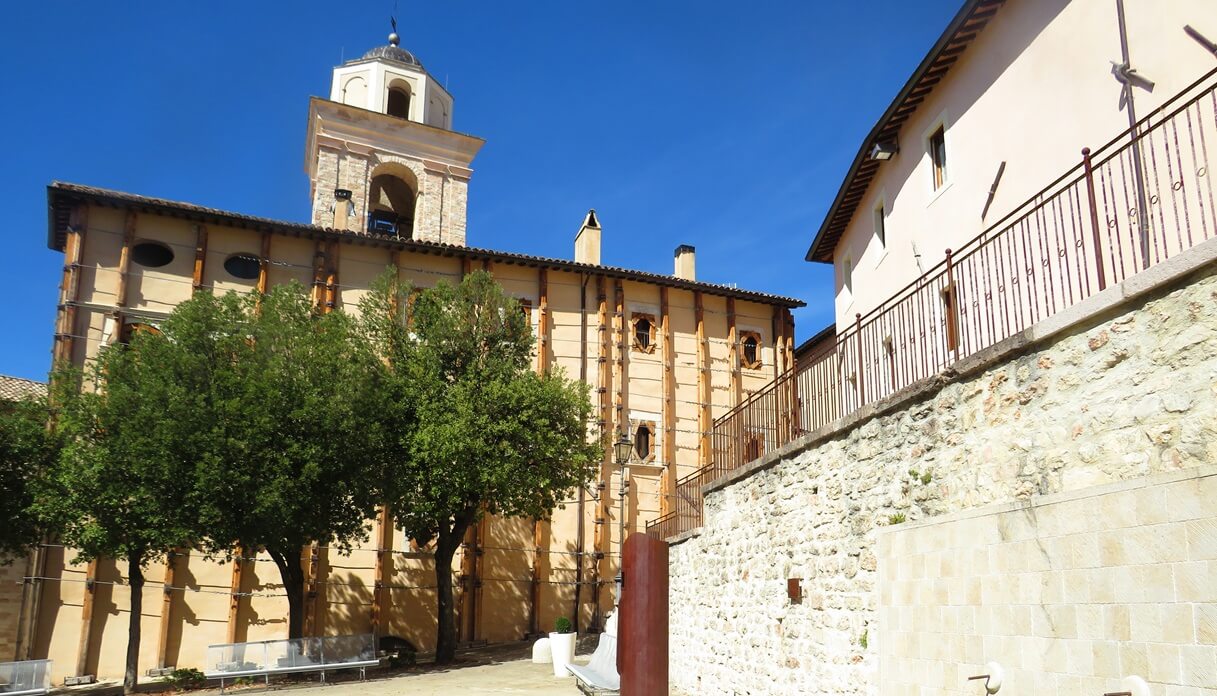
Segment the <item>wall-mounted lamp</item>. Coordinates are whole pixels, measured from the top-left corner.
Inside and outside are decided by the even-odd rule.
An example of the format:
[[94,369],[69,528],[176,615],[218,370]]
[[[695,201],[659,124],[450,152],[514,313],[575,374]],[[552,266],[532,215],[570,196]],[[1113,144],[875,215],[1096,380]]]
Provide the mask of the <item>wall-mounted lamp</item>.
[[899,150],[897,143],[893,140],[887,140],[885,141],[876,141],[871,150],[869,157],[872,160],[876,160],[883,161],[891,159]]

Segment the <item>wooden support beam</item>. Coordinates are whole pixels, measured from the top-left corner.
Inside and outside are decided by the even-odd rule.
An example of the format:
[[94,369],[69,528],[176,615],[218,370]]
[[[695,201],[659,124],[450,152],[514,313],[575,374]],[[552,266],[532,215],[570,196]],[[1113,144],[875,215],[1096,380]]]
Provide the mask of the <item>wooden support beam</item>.
[[238,643],[238,626],[242,584],[243,580],[243,569],[245,564],[243,548],[239,546],[235,549],[232,567],[229,608],[227,621],[226,642],[231,643]]
[[70,215],[64,250],[65,256],[60,292],[55,341],[53,349],[53,359],[56,364],[71,360],[73,356],[76,331],[76,303],[79,295],[80,265],[88,224],[88,206],[82,203],[75,206]]
[[[628,411],[628,364],[627,323],[623,282],[618,278],[614,283],[614,349],[615,359],[613,367],[614,401],[614,437],[622,433],[629,434],[631,427]],[[628,505],[622,503],[620,513],[624,519],[628,520]],[[625,539],[618,539],[618,552],[623,547]],[[621,471],[621,476],[626,477],[626,473]],[[627,485],[624,478],[621,486]],[[618,561],[622,558],[618,554]]]
[[208,231],[206,225],[198,224],[196,227],[196,234],[195,257],[193,268],[192,291],[196,293],[200,291],[204,288],[204,278],[207,250]]
[[470,525],[466,532],[461,548],[459,580],[457,588],[458,592],[454,600],[456,612],[455,621],[458,634],[458,641],[467,641],[472,640],[472,626],[471,622],[474,606],[473,580],[475,571],[475,559],[474,550],[476,546],[477,530],[477,525]]
[[[125,217],[123,237],[118,266],[118,286],[116,294],[116,308],[121,309],[127,307],[129,291],[129,282],[130,252],[134,242],[136,232],[137,214],[134,210],[128,210]],[[116,315],[121,313],[116,311]]]
[[661,315],[660,324],[663,366],[662,381],[663,403],[662,418],[663,422],[662,451],[662,460],[664,465],[663,494],[661,502],[661,514],[666,514],[671,511],[676,490],[678,471],[675,459],[676,420],[675,379],[674,371],[675,355],[675,345],[671,329],[669,291],[666,286],[660,286],[660,307]]
[[94,559],[87,564],[85,585],[81,615],[81,632],[79,636],[75,676],[84,676],[88,674],[88,659],[91,647],[92,631],[92,620],[95,601],[96,583],[98,560]]
[[710,449],[711,445],[710,431],[712,426],[710,403],[711,399],[711,378],[709,360],[709,348],[705,330],[703,295],[701,291],[694,291],[697,349],[698,381],[699,465],[704,466],[710,463],[711,457]]
[[387,588],[391,583],[394,565],[392,551],[394,531],[392,514],[388,506],[384,505],[378,511],[375,534],[377,549],[374,573],[374,581],[371,623],[373,636],[377,638],[384,634],[389,625],[392,604],[391,591]]
[[257,281],[257,290],[259,294],[264,294],[268,291],[269,277],[269,270],[271,250],[272,236],[270,232],[263,232],[261,236],[261,251],[259,259],[259,273]]
[[336,239],[329,243],[327,258],[326,295],[324,312],[328,313],[334,310],[338,303],[339,295],[339,270],[340,244]]
[[736,307],[734,298],[727,298],[728,346],[729,383],[732,408],[742,402],[742,388],[741,369],[739,352],[739,339],[736,321]]
[[545,545],[545,539],[548,534],[548,522],[538,519],[533,519],[533,541],[534,551],[533,562],[531,566],[531,583],[529,621],[529,635],[538,635],[542,633],[540,626],[540,610],[542,598],[541,580],[548,566]]
[[[609,305],[606,290],[606,278],[602,275],[596,275],[597,317],[599,422],[601,437],[612,438],[612,412],[611,393],[612,383]],[[608,485],[611,468],[611,447],[606,447],[599,473],[593,544],[597,556],[592,567],[591,594],[594,608],[593,623],[599,619],[599,592],[602,569],[611,541],[611,531],[608,526]]]
[[538,272],[538,314],[537,347],[538,358],[537,373],[541,375],[547,374],[550,369],[550,314],[548,302],[548,286],[547,269],[541,268]]
[[303,636],[312,637],[320,635],[319,624],[318,601],[323,573],[322,570],[323,566],[322,555],[324,551],[316,541],[302,551],[307,555],[307,561],[305,596],[305,610]]
[[483,579],[486,575],[484,547],[487,543],[489,532],[490,521],[488,513],[484,513],[477,525],[477,535],[475,539],[474,557],[473,600],[474,605],[472,617],[471,640],[478,640],[479,636],[483,635],[482,626],[484,617],[483,604]]
[[316,311],[320,311],[323,307],[325,296],[325,281],[326,259],[324,244],[320,239],[315,242],[313,262],[313,274],[311,294],[312,307]]
[[169,644],[169,635],[172,624],[173,597],[176,569],[179,562],[186,562],[186,553],[177,548],[167,554],[165,561],[165,569],[163,583],[163,593],[158,640],[157,667],[162,668],[176,666],[166,664]]

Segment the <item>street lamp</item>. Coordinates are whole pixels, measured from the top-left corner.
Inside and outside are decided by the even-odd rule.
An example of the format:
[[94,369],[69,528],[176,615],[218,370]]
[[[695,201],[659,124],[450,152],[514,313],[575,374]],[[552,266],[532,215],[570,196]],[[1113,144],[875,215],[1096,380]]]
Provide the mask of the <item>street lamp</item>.
[[[628,482],[626,476],[626,467],[632,457],[634,450],[633,442],[630,440],[628,432],[620,432],[619,437],[613,445],[615,461],[621,468],[621,480],[619,492],[621,507],[619,518],[619,535],[620,541],[618,566],[619,570],[617,578],[622,578],[622,573],[624,558],[625,528],[625,504]],[[620,593],[621,579],[617,581],[618,588],[617,602],[620,603]]]

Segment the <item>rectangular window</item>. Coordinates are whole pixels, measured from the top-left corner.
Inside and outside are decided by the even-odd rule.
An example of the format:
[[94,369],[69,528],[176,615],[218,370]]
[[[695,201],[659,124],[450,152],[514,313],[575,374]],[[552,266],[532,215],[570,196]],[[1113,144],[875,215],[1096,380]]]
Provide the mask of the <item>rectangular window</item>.
[[886,247],[885,212],[884,204],[880,203],[876,208],[874,212],[875,218],[874,217],[875,235],[878,240],[881,249]]
[[842,278],[844,287],[848,290],[852,292],[852,260],[849,258],[845,258],[842,269]]
[[932,165],[934,190],[940,189],[946,182],[947,173],[945,139],[945,126],[939,126],[928,139],[928,147]]

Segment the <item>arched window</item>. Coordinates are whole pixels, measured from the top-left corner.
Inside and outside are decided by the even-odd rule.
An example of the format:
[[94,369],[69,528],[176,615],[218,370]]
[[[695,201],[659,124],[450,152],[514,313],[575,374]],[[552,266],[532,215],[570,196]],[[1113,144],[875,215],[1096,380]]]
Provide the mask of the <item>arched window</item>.
[[761,350],[761,339],[758,333],[751,331],[746,331],[741,333],[740,343],[741,351],[740,360],[742,367],[749,369],[759,369],[762,367]]
[[399,237],[411,238],[415,208],[416,185],[414,175],[407,169],[399,165],[383,173],[373,175],[370,188],[368,228],[370,232]]
[[408,89],[403,86],[394,86],[389,89],[387,97],[386,112],[388,115],[404,119],[408,119],[409,115],[410,101],[410,94]]
[[160,329],[151,324],[139,322],[125,322],[122,326],[119,337],[119,342],[124,345],[129,344],[133,336],[139,333],[146,333],[152,335],[161,335]]

